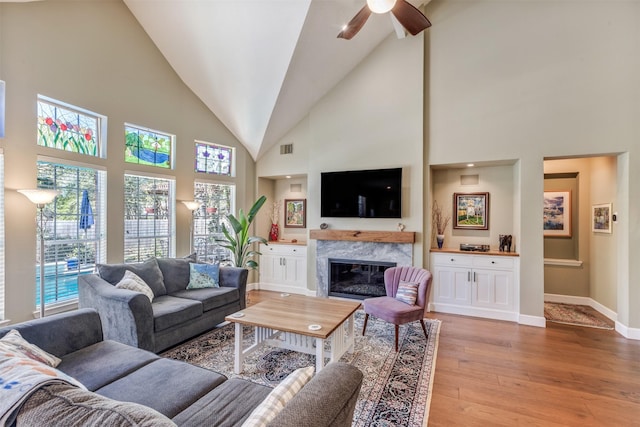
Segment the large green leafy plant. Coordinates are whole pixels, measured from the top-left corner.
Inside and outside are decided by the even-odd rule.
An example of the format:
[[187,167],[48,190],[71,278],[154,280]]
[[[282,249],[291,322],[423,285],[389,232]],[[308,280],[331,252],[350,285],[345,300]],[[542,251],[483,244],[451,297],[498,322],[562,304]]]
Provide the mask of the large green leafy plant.
[[218,240],[222,247],[228,249],[232,252],[235,266],[253,269],[258,268],[258,263],[252,259],[255,255],[260,255],[260,252],[251,249],[253,243],[267,243],[266,239],[256,236],[249,236],[249,230],[250,226],[258,212],[266,200],[266,196],[261,196],[253,205],[246,216],[242,209],[239,210],[237,219],[233,214],[227,214],[226,219],[231,228],[227,228],[226,224],[223,224],[222,231],[226,239]]

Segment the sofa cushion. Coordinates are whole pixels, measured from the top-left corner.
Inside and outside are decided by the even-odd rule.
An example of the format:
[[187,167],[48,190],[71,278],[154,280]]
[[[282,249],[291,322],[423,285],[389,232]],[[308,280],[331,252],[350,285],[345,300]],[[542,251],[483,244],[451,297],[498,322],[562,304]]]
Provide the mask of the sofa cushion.
[[115,286],[116,288],[121,289],[126,289],[141,293],[145,295],[152,303],[154,296],[153,291],[145,281],[132,271],[126,270],[123,277]]
[[155,297],[167,294],[162,273],[155,258],[153,258],[141,263],[107,264],[98,264],[97,267],[100,277],[115,286],[124,276],[125,271],[132,271],[145,281],[153,291]]
[[196,318],[203,314],[203,303],[192,299],[178,298],[174,296],[164,295],[163,296],[155,298],[152,307],[154,319],[154,328],[155,332],[164,330]]
[[167,416],[172,418],[225,381],[226,377],[218,373],[179,361],[161,358],[104,387],[97,390],[99,394],[115,399],[143,404],[152,408]]
[[199,301],[202,303],[203,309],[204,312],[212,310],[238,301],[240,297],[238,289],[229,287],[221,287],[217,288],[208,288],[185,290],[176,292],[171,296]]
[[238,426],[248,417],[252,410],[260,404],[273,389],[241,378],[231,378],[201,398],[172,419],[177,424],[183,427],[196,427],[205,426],[209,427],[224,426]]
[[202,264],[190,263],[190,276],[189,283],[186,289],[195,289],[219,287],[219,264]]
[[153,353],[146,351],[114,341],[106,340],[78,350],[63,357],[59,369],[84,384],[87,389],[93,391],[121,378],[159,358]]
[[177,291],[186,289],[190,278],[190,273],[189,264],[192,262],[196,262],[196,254],[194,253],[182,258],[157,258],[158,265],[162,273],[167,294],[171,294]]
[[145,426],[153,427],[176,426],[173,422],[165,416],[150,408],[138,404],[113,400],[88,391],[64,384],[56,384],[42,387],[31,396],[22,407],[18,415],[16,424],[20,426],[40,426],[44,425],[61,426],[99,426],[122,427]]
[[61,359],[43,350],[37,346],[26,341],[17,330],[12,329],[0,339],[0,353],[11,354],[20,357],[26,357],[45,364],[52,367],[56,367],[60,364]]

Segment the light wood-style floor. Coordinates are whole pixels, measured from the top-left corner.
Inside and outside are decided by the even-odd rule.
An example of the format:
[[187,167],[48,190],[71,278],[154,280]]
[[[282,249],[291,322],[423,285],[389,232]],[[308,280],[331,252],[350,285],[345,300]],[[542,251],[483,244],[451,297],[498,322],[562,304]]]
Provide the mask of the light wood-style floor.
[[[628,340],[613,331],[562,325],[549,323],[547,329],[519,325],[514,323],[429,312],[428,317],[442,320],[428,426],[640,426],[640,341]],[[279,294],[266,291],[250,291],[248,296],[251,304]]]

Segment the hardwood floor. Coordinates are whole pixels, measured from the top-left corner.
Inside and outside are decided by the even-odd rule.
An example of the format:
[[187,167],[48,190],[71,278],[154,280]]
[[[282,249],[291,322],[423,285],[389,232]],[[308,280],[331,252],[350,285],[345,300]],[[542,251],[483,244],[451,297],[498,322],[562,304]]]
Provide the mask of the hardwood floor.
[[[514,323],[429,312],[428,317],[442,320],[428,426],[640,426],[640,341],[628,340],[613,331],[578,327],[549,323],[547,329],[519,325]],[[277,294],[265,291],[250,291],[248,296],[251,305]]]

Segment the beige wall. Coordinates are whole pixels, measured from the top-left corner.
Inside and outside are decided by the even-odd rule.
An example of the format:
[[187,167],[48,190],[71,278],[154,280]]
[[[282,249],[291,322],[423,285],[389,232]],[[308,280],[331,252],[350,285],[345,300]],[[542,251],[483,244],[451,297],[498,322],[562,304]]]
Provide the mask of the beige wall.
[[[620,216],[617,226],[617,255],[601,254],[616,262],[617,311],[619,323],[635,328],[640,327],[640,264],[628,261],[640,259],[640,221],[634,213],[640,212],[640,120],[640,107],[638,103],[640,62],[637,50],[640,39],[640,2],[499,1],[462,1],[434,0],[427,5],[427,13],[433,23],[425,49],[429,59],[427,124],[430,131],[427,137],[429,163],[435,165],[488,160],[518,159],[517,208],[521,212],[514,231],[519,237],[518,250],[521,256],[521,314],[540,318],[543,314],[544,277],[542,223],[543,162],[544,158],[619,153],[623,153],[618,161],[617,197]],[[594,22],[605,23],[594,30]]]
[[[423,36],[399,40],[393,35],[388,38],[350,74],[313,107],[309,115],[278,144],[257,161],[257,176],[270,176],[301,173],[307,174],[307,229],[317,229],[320,223],[327,222],[332,229],[396,230],[398,219],[320,218],[320,173],[326,171],[403,167],[403,217],[400,221],[406,225],[406,231],[416,231],[418,241],[414,246],[414,265],[422,265],[424,252],[423,219],[423,112]],[[315,242],[310,240],[308,250],[308,289],[316,289]],[[279,156],[279,144],[294,143],[294,156]]]
[[[177,200],[192,199],[194,178],[193,141],[199,139],[236,147],[238,176],[231,181],[237,183],[237,207],[250,206],[255,196],[255,164],[236,139],[178,78],[122,2],[107,0],[87,2],[48,1],[27,3],[0,3],[0,78],[7,83],[6,111],[6,136],[0,142],[5,151],[6,241],[6,317],[15,322],[30,319],[35,308],[35,257],[36,251],[35,208],[25,197],[15,192],[16,188],[33,188],[36,184],[36,159],[38,155],[89,162],[84,156],[36,146],[36,95],[41,94],[106,115],[108,119],[107,159],[91,159],[108,170],[108,262],[121,262],[123,258],[123,175],[125,170],[159,173],[176,177]],[[123,122],[128,122],[177,135],[175,170],[168,171],[123,163]],[[189,249],[189,211],[181,204],[176,205],[177,255],[185,255]]]

